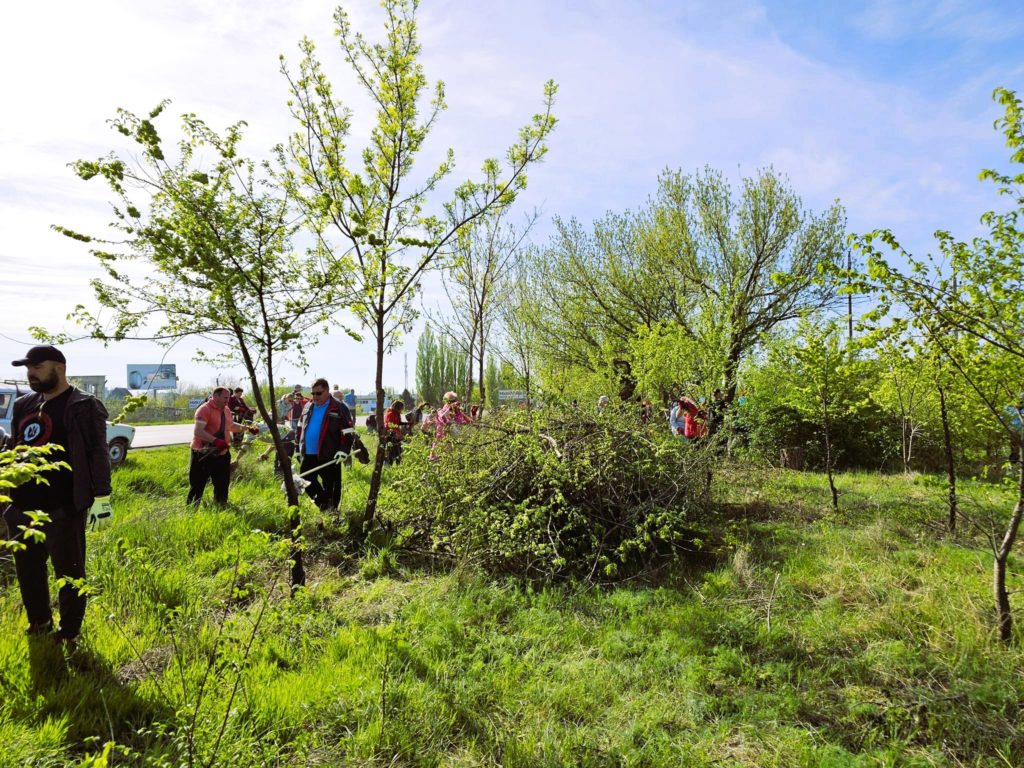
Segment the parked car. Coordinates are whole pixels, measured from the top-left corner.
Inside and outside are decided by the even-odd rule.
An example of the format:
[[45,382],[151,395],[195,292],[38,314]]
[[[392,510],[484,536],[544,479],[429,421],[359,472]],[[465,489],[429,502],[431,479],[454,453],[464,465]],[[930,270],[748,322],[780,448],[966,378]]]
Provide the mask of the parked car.
[[[115,425],[107,421],[106,437],[109,455],[112,466],[116,466],[124,462],[135,435],[135,427],[121,424]],[[0,383],[0,427],[8,434],[13,434],[12,423],[14,401],[21,395],[30,391],[27,383],[9,380]]]

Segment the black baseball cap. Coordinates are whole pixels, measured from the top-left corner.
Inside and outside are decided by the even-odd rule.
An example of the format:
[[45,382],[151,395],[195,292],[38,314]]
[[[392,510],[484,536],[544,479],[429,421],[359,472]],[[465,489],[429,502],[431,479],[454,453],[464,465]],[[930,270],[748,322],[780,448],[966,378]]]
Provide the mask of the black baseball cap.
[[55,347],[51,345],[39,345],[31,348],[24,358],[12,361],[12,366],[19,366],[36,365],[48,361],[52,361],[66,364],[66,359],[63,353]]

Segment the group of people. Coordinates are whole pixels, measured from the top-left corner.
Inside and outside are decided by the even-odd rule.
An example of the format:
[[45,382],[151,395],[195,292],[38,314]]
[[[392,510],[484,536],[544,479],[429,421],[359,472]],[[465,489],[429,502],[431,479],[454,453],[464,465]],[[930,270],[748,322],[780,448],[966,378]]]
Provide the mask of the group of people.
[[[280,417],[289,430],[283,437],[288,460],[297,453],[300,459],[299,473],[306,494],[322,509],[337,509],[341,496],[341,463],[349,457],[358,442],[353,414],[343,397],[334,396],[326,379],[320,378],[312,383],[308,399],[299,384],[281,400]],[[259,431],[258,425],[236,422],[242,408],[246,408],[240,387],[232,395],[226,387],[217,387],[207,402],[196,410],[190,467],[188,504],[199,504],[207,483],[212,481],[214,501],[223,504],[227,502],[231,466],[228,435]],[[278,456],[276,469],[282,470]],[[272,446],[264,456],[275,450]]]
[[[722,390],[715,388],[710,402],[706,407],[685,395],[680,395],[662,412],[666,415],[671,433],[688,442],[695,442],[717,433],[721,427],[724,419],[725,398]],[[642,424],[650,423],[655,417],[654,403],[650,400],[645,400],[640,404],[639,419]],[[598,416],[603,416],[610,406],[610,398],[606,395],[602,395],[597,402],[595,411]],[[573,406],[578,407],[574,399]]]
[[[299,384],[279,401],[281,417],[288,430],[283,439],[288,461],[297,453],[304,492],[323,510],[338,509],[341,497],[341,464],[351,464],[352,454],[365,464],[369,456],[356,431],[354,414],[355,397],[354,389],[343,395],[337,386],[331,391],[326,378],[313,381],[308,399]],[[247,431],[258,432],[258,426],[247,421],[253,414],[245,403],[241,388],[230,391],[225,387],[217,387],[207,402],[196,410],[190,463],[188,504],[199,504],[208,483],[212,482],[214,501],[223,504],[227,502],[231,466],[230,439]],[[376,432],[384,448],[386,465],[401,462],[405,440],[417,430],[433,437],[431,460],[437,460],[439,446],[445,436],[473,420],[463,410],[456,392],[446,392],[440,409],[435,410],[425,401],[406,413],[404,402],[397,398],[384,413],[383,423],[378,426],[374,413],[368,419],[368,431]],[[276,470],[281,471],[280,457],[276,457]],[[275,451],[271,446],[263,457]]]
[[[85,577],[85,533],[88,526],[99,526],[111,518],[111,470],[106,441],[107,411],[100,400],[68,383],[65,356],[53,346],[35,346],[12,365],[25,367],[31,392],[16,399],[10,438],[0,432],[0,447],[52,445],[57,453],[50,458],[63,462],[45,473],[43,483],[32,479],[10,490],[11,501],[3,513],[13,547],[15,569],[31,636],[48,636],[73,647],[81,629],[86,603],[85,592],[76,584]],[[332,392],[326,379],[313,381],[308,399],[298,385],[281,402],[282,421],[290,427],[284,443],[300,456],[299,475],[306,480],[305,491],[321,509],[337,509],[341,496],[341,463],[354,453],[364,462],[369,460],[354,427],[355,391],[343,395],[337,385]],[[214,501],[226,504],[231,474],[230,448],[233,436],[260,432],[241,388],[217,387],[195,413],[190,455],[188,504],[199,504],[207,484],[212,483]],[[418,432],[432,438],[431,459],[437,460],[445,438],[480,415],[465,413],[457,393],[448,391],[436,411],[426,401],[406,412],[404,402],[397,398],[387,409],[378,430],[387,463],[401,462],[403,443]],[[717,389],[706,409],[687,396],[678,397],[668,415],[671,430],[683,439],[694,442],[716,432],[721,425],[724,400]],[[62,583],[58,594],[59,624],[55,627],[49,601],[48,560]],[[653,404],[646,400],[639,411],[642,422],[654,418]],[[598,414],[606,411],[610,401],[604,396],[598,403]]]
[[401,462],[404,441],[418,432],[432,438],[433,442],[430,458],[435,461],[439,458],[438,451],[441,443],[447,435],[472,422],[483,414],[475,405],[470,414],[465,413],[457,393],[450,391],[443,395],[441,408],[434,410],[429,402],[423,402],[403,416],[405,406],[402,400],[396,398],[385,412],[383,424],[378,431],[381,442],[385,445],[385,462],[390,464]]
[[[51,345],[32,347],[24,357],[11,362],[15,366],[25,366],[30,391],[15,400],[10,437],[0,429],[0,449],[49,447],[47,457],[54,464],[8,491],[10,502],[2,509],[22,601],[28,620],[28,635],[52,640],[68,648],[76,646],[85,614],[87,592],[80,587],[85,575],[86,528],[101,526],[111,519],[111,469],[106,436],[108,413],[102,401],[68,382],[65,354]],[[340,458],[348,455],[357,441],[352,414],[342,398],[333,398],[325,379],[317,379],[312,386],[310,399],[302,398],[301,408],[286,414],[294,423],[294,440],[301,457],[300,471],[308,481],[306,492],[323,508],[337,507],[340,500]],[[247,432],[259,434],[241,388],[218,387],[196,411],[190,451],[188,504],[199,504],[207,484],[212,483],[214,500],[226,504],[231,471],[230,454],[232,436]],[[49,590],[49,562],[61,584],[58,593],[59,624],[54,623]],[[299,386],[289,399],[296,406],[302,391]]]

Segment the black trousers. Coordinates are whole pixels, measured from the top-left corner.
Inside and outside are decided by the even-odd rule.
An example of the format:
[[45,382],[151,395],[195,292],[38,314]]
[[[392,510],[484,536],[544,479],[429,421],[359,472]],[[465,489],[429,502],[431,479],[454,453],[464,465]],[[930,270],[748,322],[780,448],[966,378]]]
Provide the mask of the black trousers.
[[[321,510],[337,509],[340,505],[341,487],[341,468],[339,464],[333,463],[303,477],[309,482],[305,492]],[[328,458],[322,459],[315,455],[303,455],[300,467],[300,473],[304,473],[311,469],[320,465],[329,460]]]
[[226,504],[228,500],[228,491],[230,479],[230,453],[226,453],[222,456],[212,453],[204,455],[201,451],[192,450],[189,471],[190,490],[187,499],[187,503],[197,505],[201,501],[207,482],[212,480],[214,501],[220,504]]
[[[11,508],[4,514],[10,539],[24,543],[25,549],[14,552],[15,568],[22,600],[29,622],[34,625],[45,625],[52,621],[49,589],[47,560],[52,561],[56,578],[81,579],[85,578],[85,536],[86,512],[51,512],[52,521],[41,526],[46,539],[42,542],[25,536],[19,526],[28,526],[31,520],[23,511]],[[69,637],[76,637],[80,631],[86,608],[86,597],[74,584],[66,584],[59,589],[58,600],[61,633]]]
[[390,437],[385,446],[385,464],[397,464],[401,463],[403,451],[403,442],[398,438]]

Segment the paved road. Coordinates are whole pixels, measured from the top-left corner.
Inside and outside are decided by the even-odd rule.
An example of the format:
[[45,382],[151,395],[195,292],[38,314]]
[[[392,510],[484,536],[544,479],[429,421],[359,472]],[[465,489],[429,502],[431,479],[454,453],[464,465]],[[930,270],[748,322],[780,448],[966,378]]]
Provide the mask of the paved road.
[[191,441],[194,427],[192,423],[182,424],[147,426],[138,426],[132,443],[132,448],[143,448],[170,445],[178,445],[185,444]]

